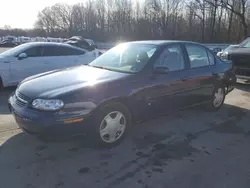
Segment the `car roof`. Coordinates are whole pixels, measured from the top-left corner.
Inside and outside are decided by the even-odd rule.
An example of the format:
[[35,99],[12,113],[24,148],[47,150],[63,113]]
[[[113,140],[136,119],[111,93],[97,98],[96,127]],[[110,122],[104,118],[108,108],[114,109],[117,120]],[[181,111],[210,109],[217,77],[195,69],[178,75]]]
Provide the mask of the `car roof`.
[[144,41],[139,41],[127,42],[127,44],[139,44],[156,45],[160,46],[173,43],[183,43],[196,44],[203,45],[201,44],[196,42],[188,41],[171,40],[146,40]]
[[25,44],[35,47],[33,46],[41,46],[39,45],[46,46],[60,46],[75,47],[73,46],[68,44],[55,42],[30,42]]
[[51,42],[30,42],[25,44],[31,46],[29,47],[44,46],[61,46],[73,48],[77,49],[84,50],[84,49],[78,47],[65,43]]

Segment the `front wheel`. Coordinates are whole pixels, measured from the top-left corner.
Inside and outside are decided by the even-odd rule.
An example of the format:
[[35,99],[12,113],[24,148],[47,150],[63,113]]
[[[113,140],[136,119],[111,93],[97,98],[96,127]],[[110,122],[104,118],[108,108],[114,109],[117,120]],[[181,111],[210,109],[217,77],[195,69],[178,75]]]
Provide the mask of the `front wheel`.
[[94,126],[94,139],[95,143],[96,141],[103,146],[112,146],[117,144],[120,143],[125,136],[128,130],[131,121],[130,114],[126,107],[121,104],[117,103],[113,104],[107,105],[106,106],[98,111],[95,118],[96,120],[93,126]]

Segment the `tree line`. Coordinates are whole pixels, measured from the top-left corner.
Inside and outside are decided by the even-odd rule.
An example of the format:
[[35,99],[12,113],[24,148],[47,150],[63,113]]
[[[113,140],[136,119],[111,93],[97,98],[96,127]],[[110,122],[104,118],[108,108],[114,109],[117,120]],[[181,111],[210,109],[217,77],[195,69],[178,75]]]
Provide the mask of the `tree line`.
[[201,42],[232,43],[237,43],[248,37],[250,22],[250,3],[246,0],[143,0],[88,0],[84,3],[79,3],[71,5],[59,3],[45,8],[38,13],[37,19],[33,30],[25,31],[30,34],[42,36],[61,37],[69,37],[75,35],[82,36],[88,38],[92,38],[98,41],[110,41],[162,39],[167,40],[189,40]]

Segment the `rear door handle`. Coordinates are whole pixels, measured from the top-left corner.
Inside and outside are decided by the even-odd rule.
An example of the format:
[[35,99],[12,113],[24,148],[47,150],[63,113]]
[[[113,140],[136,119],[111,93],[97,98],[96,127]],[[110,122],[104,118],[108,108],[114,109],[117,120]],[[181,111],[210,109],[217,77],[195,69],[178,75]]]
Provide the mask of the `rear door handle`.
[[10,63],[10,61],[4,61],[4,63]]
[[219,75],[216,73],[212,73],[212,75]]

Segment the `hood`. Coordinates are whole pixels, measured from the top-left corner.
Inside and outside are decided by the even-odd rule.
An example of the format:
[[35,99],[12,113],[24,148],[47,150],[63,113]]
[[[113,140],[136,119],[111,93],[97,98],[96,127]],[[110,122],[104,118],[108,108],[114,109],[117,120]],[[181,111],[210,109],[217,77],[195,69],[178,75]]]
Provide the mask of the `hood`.
[[37,97],[46,98],[52,98],[57,96],[63,94],[83,88],[89,86],[98,85],[96,84],[106,83],[115,80],[121,79],[131,74],[111,71],[103,69],[86,66],[80,66],[61,70],[56,70],[32,76],[25,79],[18,87],[18,91],[24,95],[30,98],[39,98]]
[[228,53],[230,55],[250,55],[250,48],[235,48],[237,49],[229,50]]
[[6,56],[3,56],[0,52],[0,61],[6,59]]

